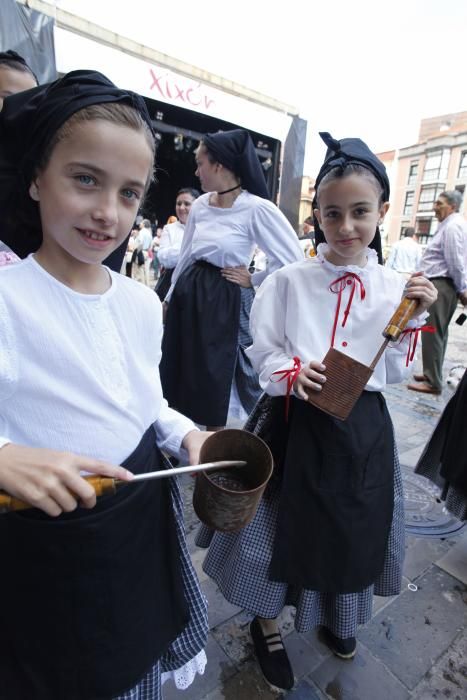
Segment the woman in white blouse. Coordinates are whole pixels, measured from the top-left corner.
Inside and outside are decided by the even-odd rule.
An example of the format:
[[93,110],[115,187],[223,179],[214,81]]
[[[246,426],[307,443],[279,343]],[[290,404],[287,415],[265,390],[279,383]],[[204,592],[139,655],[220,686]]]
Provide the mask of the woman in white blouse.
[[177,264],[180,253],[185,227],[192,204],[199,197],[200,193],[195,188],[182,188],[177,193],[175,205],[176,217],[177,220],[171,223],[167,223],[163,228],[157,253],[157,257],[160,265],[163,269],[156,285],[155,290],[162,302],[163,301],[171,285],[173,271]]
[[[194,202],[185,228],[180,257],[173,275],[172,285],[164,301],[169,302],[163,345],[161,376],[165,394],[171,406],[176,407],[199,424],[215,429],[225,426],[228,414],[242,419],[252,409],[260,393],[257,377],[244,351],[251,343],[249,332],[249,312],[254,296],[254,290],[269,273],[289,263],[302,260],[303,256],[295,233],[279,209],[270,202],[263,171],[248,132],[240,130],[205,135],[196,153],[197,172],[204,194]],[[268,264],[265,270],[251,274],[247,269],[257,245],[266,253]]]

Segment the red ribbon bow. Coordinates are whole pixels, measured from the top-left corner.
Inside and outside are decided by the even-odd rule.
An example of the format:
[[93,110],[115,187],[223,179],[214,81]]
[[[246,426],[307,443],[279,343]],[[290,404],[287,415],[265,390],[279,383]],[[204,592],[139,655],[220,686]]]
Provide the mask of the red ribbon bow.
[[343,291],[349,285],[351,285],[349,298],[343,315],[342,328],[346,325],[350,310],[357,286],[359,287],[361,300],[365,299],[366,293],[362,280],[357,274],[350,272],[346,272],[345,274],[332,282],[329,287],[330,291],[338,295],[334,321],[332,332],[331,347],[334,347],[335,337],[341,304]]
[[407,328],[402,331],[399,343],[403,340],[406,335],[410,336],[409,337],[409,344],[407,352],[406,361],[406,367],[408,367],[410,362],[412,362],[414,358],[419,336],[420,332],[424,332],[435,333],[436,331],[435,327],[431,325],[423,325],[425,326],[411,328]]
[[300,358],[294,355],[293,360],[293,367],[289,369],[273,372],[270,379],[273,381],[272,377],[277,374],[278,376],[274,383],[282,380],[287,379],[286,399],[285,406],[285,416],[287,421],[288,417],[290,400],[290,395],[294,384],[300,372],[302,365]]

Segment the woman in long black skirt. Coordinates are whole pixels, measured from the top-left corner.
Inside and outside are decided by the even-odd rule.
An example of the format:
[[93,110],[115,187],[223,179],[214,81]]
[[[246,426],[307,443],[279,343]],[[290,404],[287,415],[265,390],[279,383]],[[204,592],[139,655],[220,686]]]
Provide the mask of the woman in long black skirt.
[[[251,411],[260,394],[258,379],[244,351],[252,343],[249,331],[249,314],[255,290],[269,273],[289,263],[302,260],[303,256],[296,234],[278,208],[270,201],[262,169],[249,134],[242,129],[205,135],[196,153],[197,174],[206,193],[193,203],[185,229],[180,258],[173,275],[171,288],[164,301],[168,302],[161,368],[161,377],[165,395],[170,405],[211,430],[225,427],[228,415],[242,419]],[[268,262],[266,270],[251,274],[247,269],[257,245],[266,253]]]

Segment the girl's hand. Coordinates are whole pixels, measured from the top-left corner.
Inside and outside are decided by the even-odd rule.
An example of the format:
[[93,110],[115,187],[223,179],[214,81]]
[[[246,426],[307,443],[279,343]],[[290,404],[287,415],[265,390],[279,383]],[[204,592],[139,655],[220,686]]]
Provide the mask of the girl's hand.
[[326,378],[322,372],[324,372],[326,368],[320,361],[310,361],[310,363],[302,368],[293,386],[295,392],[297,396],[305,400],[308,400],[308,395],[307,391],[321,391],[322,385],[326,380]]
[[31,448],[9,443],[0,449],[0,488],[4,489],[7,493],[28,503],[32,506],[42,510],[51,516],[57,516],[64,512],[71,512],[79,505],[85,508],[93,508],[96,502],[96,495],[93,487],[80,475],[81,471],[130,481],[133,475],[125,469],[102,461],[79,456],[72,453],[55,451],[41,448]]
[[193,430],[186,434],[182,442],[182,447],[186,449],[188,453],[190,465],[195,465],[199,464],[199,455],[201,447],[205,441],[214,432],[195,430]]
[[430,280],[425,277],[422,272],[416,272],[411,275],[406,285],[406,292],[405,294],[408,298],[417,300],[418,304],[412,316],[412,318],[417,316],[428,309],[436,300],[438,295],[437,290]]
[[221,271],[222,276],[229,281],[234,283],[240,286],[245,288],[249,288],[253,286],[251,282],[251,275],[246,266],[242,265],[237,267],[231,267],[223,268]]

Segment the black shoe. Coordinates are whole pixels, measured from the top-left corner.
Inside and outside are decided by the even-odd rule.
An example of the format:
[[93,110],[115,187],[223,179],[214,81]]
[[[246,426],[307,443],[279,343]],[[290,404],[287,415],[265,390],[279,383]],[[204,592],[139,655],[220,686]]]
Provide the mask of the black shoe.
[[294,677],[291,665],[287,654],[284,648],[272,651],[268,650],[271,646],[282,644],[282,639],[279,633],[264,635],[258,619],[255,616],[250,625],[250,631],[259,665],[266,680],[271,684],[281,689],[290,690],[294,685]]
[[356,638],[354,637],[343,639],[336,636],[326,627],[322,627],[321,632],[324,642],[333,653],[340,658],[345,659],[352,659],[356,653]]

